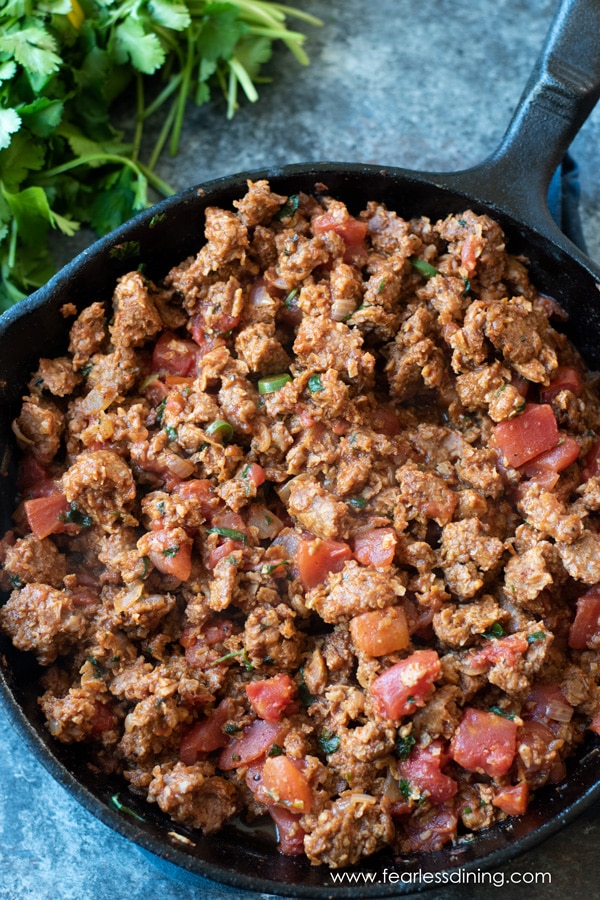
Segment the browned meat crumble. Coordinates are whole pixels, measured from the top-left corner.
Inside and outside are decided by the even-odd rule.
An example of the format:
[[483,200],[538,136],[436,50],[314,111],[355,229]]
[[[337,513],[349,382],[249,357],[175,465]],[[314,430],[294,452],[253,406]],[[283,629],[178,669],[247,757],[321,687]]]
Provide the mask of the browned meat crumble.
[[65,743],[85,742],[96,765],[117,774],[184,828],[214,833],[233,817],[272,816],[282,852],[333,867],[348,865],[387,846],[402,854],[436,849],[526,808],[532,791],[565,776],[565,761],[589,729],[600,733],[600,406],[595,379],[551,321],[561,310],[531,284],[524,261],[509,254],[498,224],[469,210],[437,222],[405,219],[375,201],[356,216],[318,185],[314,195],[280,196],[258,181],[231,210],[207,209],[204,246],[156,285],[136,271],[119,278],[109,312],[96,302],[76,316],[65,356],[40,360],[13,428],[22,452],[14,526],[0,542],[1,587],[11,594],[0,612],[0,624],[19,650],[32,652],[45,669],[40,700],[52,736]]

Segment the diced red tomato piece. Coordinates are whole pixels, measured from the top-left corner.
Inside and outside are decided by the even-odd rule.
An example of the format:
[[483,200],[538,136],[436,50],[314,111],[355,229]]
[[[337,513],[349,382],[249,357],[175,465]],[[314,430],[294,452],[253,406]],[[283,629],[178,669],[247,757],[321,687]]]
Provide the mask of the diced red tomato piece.
[[221,770],[228,771],[253,762],[266,755],[274,744],[281,746],[290,726],[280,723],[270,723],[259,719],[244,729],[243,735],[230,741],[220,754],[218,765]]
[[64,519],[69,507],[67,499],[63,493],[55,489],[51,494],[24,501],[24,509],[28,524],[36,539],[41,540],[51,534],[67,532],[67,524]]
[[367,258],[367,253],[364,243],[368,228],[367,224],[342,211],[343,215],[338,218],[330,212],[326,212],[314,217],[312,221],[313,234],[318,235],[332,230],[343,238],[346,248],[344,256],[344,262],[363,265]]
[[516,785],[503,788],[498,791],[492,801],[492,805],[497,807],[510,816],[524,814],[527,808],[529,795],[529,785],[523,781]]
[[312,807],[312,791],[305,776],[293,760],[282,754],[277,756],[267,757],[262,773],[262,783],[261,792],[271,799],[276,805],[280,805],[291,811],[306,814],[310,812]]
[[154,348],[152,358],[152,372],[167,373],[182,376],[189,376],[194,369],[198,358],[198,348],[195,342],[178,337],[174,332],[164,332],[157,341]]
[[173,493],[185,499],[193,501],[200,509],[201,513],[207,521],[211,521],[212,517],[219,509],[223,507],[223,502],[219,496],[214,492],[211,482],[206,479],[190,479],[179,484],[173,489]]
[[209,552],[207,563],[208,568],[212,570],[215,568],[220,560],[231,555],[236,549],[240,549],[244,546],[242,542],[230,540],[229,538]]
[[593,443],[585,458],[585,466],[582,471],[582,480],[586,481],[593,477],[598,475],[600,471],[600,438],[596,438]]
[[277,722],[286,708],[295,697],[297,692],[296,685],[288,674],[282,673],[264,680],[256,681],[246,684],[246,693],[251,704],[257,715],[262,719],[268,722]]
[[431,852],[439,850],[456,836],[458,816],[451,802],[445,806],[439,807],[434,807],[423,815],[419,816],[414,815],[406,818],[402,823],[402,828],[404,835],[402,842],[402,847],[405,852]]
[[207,646],[211,646],[221,643],[233,634],[238,633],[240,629],[234,622],[226,618],[210,620],[202,627],[202,633],[203,639]]
[[179,529],[175,537],[171,529],[159,529],[151,533],[151,541],[148,556],[157,570],[164,574],[172,575],[181,581],[185,581],[190,577],[192,569],[192,540],[187,537],[182,537]]
[[587,648],[594,649],[594,645],[597,646],[600,635],[600,586],[595,585],[578,598],[575,617],[570,629],[568,643],[572,649],[582,650]]
[[513,668],[517,661],[518,657],[527,651],[529,646],[526,636],[515,634],[497,639],[491,639],[480,649],[473,652],[468,659],[470,672],[474,674],[480,674],[486,671],[491,667],[499,663],[505,663],[508,668]]
[[397,720],[403,716],[411,714],[418,708],[425,705],[434,682],[440,676],[441,666],[437,652],[433,650],[417,650],[407,658],[396,664],[375,678],[371,686],[371,691],[381,714],[392,720]]
[[182,739],[180,746],[180,760],[187,765],[194,765],[203,754],[208,754],[227,745],[229,738],[222,729],[232,714],[232,701],[226,697],[214,710],[210,715],[204,717],[193,726]]
[[375,432],[391,437],[398,435],[401,429],[398,417],[394,411],[385,407],[378,407],[373,413],[371,417],[371,426]]
[[[580,452],[580,447],[577,441],[569,436],[563,436],[559,443],[553,448],[541,454],[521,467],[520,471],[528,478],[545,485],[551,478],[567,468],[579,458]],[[547,477],[547,481],[543,480]]]
[[395,530],[390,527],[384,527],[358,533],[354,539],[354,556],[362,565],[371,565],[377,567],[383,567],[391,565],[394,559],[397,542],[397,536]]
[[577,396],[580,395],[582,388],[581,378],[578,371],[572,367],[559,367],[556,371],[552,380],[548,386],[540,388],[540,399],[542,403],[550,403],[562,390],[567,390]]
[[513,762],[517,746],[517,726],[515,722],[500,715],[469,707],[465,711],[460,724],[452,738],[450,749],[451,756],[459,765],[468,770],[483,773],[493,777],[507,774]]
[[406,779],[411,788],[416,787],[436,805],[440,805],[453,798],[457,792],[458,786],[455,780],[442,772],[442,768],[448,760],[443,741],[435,738],[427,747],[415,746],[407,759],[399,761],[397,766],[399,777]]
[[373,657],[379,657],[407,648],[410,642],[410,637],[406,615],[402,607],[391,607],[386,609],[369,611],[358,615],[352,618],[349,628],[355,647],[361,651]]
[[20,460],[18,470],[17,484],[19,492],[27,499],[45,496],[56,491],[57,488],[55,483],[44,466],[32,455],[27,455]]
[[99,735],[106,731],[111,730],[115,728],[118,720],[116,714],[109,704],[96,700],[94,704],[94,714],[91,734],[95,735]]
[[541,454],[556,447],[559,439],[558,428],[554,413],[550,405],[527,403],[523,413],[515,418],[503,421],[494,427],[493,434],[493,440],[496,447],[500,450],[505,465],[518,468]]
[[281,854],[288,856],[296,856],[304,853],[304,844],[305,832],[300,824],[300,820],[302,813],[294,813],[287,809],[278,805],[274,804],[269,807],[268,811],[276,826],[278,838],[278,849]]
[[266,481],[266,475],[263,467],[256,463],[252,463],[244,468],[242,477],[250,482],[257,488],[261,486]]
[[470,232],[465,236],[461,250],[461,263],[463,268],[466,269],[468,277],[472,274],[477,264],[477,250],[482,247],[481,239],[477,237],[474,233]]
[[352,559],[352,551],[349,545],[344,542],[329,540],[303,540],[299,543],[297,551],[297,563],[301,580],[305,589],[308,590],[322,583],[331,572],[340,572],[348,560]]

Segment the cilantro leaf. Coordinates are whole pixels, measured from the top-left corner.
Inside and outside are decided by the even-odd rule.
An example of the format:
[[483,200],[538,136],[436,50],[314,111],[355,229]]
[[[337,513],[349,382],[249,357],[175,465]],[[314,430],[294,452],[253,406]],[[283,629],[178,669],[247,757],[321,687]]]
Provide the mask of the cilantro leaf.
[[136,70],[146,74],[152,74],[165,62],[165,54],[158,37],[154,34],[145,33],[143,25],[134,19],[128,19],[118,25],[115,31],[115,41],[117,61],[123,63],[129,59]]
[[11,139],[11,135],[18,131],[21,126],[21,118],[15,109],[10,108],[8,109],[0,109],[0,149],[5,149],[10,145]]
[[31,20],[25,20],[33,23],[19,30],[11,30],[0,39],[0,50],[11,54],[18,63],[31,75],[46,77],[59,70],[61,59],[56,52],[58,48],[55,40],[51,34]]

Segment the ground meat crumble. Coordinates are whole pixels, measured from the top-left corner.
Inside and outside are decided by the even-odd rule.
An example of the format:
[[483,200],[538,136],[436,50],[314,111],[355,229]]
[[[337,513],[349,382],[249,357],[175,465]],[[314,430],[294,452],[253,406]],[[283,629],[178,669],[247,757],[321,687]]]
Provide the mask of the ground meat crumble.
[[0,625],[19,650],[32,653],[45,668],[39,700],[55,740],[86,743],[96,766],[122,778],[185,830],[214,833],[233,817],[272,816],[281,852],[332,867],[350,865],[386,846],[401,854],[433,850],[526,809],[532,790],[565,777],[565,760],[589,729],[600,733],[600,435],[600,404],[593,377],[550,319],[557,306],[538,293],[495,222],[468,210],[440,221],[410,220],[374,201],[356,215],[317,187],[314,195],[280,196],[261,180],[231,210],[207,209],[204,246],[155,284],[136,271],[119,278],[110,307],[95,302],[74,319],[67,354],[40,361],[13,427],[21,451],[14,527],[0,540],[0,586],[9,596],[0,612]]

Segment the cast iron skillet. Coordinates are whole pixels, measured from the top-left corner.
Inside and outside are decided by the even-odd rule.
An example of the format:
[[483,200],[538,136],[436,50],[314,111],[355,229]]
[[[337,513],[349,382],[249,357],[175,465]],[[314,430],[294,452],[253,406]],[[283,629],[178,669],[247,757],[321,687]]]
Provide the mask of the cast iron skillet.
[[[500,147],[482,165],[458,173],[436,174],[355,164],[323,163],[291,166],[219,179],[186,191],[141,214],[82,253],[44,287],[0,318],[0,474],[0,525],[7,530],[14,501],[14,464],[10,425],[37,359],[65,352],[68,327],[59,309],[68,301],[80,308],[94,301],[109,301],[117,277],[144,262],[151,277],[161,278],[172,265],[197,252],[202,242],[204,209],[210,204],[227,208],[246,191],[246,179],[268,178],[277,193],[312,192],[320,182],[357,213],[368,200],[382,201],[405,217],[427,215],[434,219],[469,208],[494,216],[506,231],[511,249],[528,257],[532,278],[537,287],[557,299],[570,316],[566,329],[591,368],[600,368],[600,270],[562,234],[551,218],[545,200],[551,176],[600,95],[600,3],[596,0],[563,0],[537,63]],[[2,637],[0,686],[7,714],[33,752],[62,785],[102,821],[164,861],[176,864],[190,876],[199,875],[243,889],[306,897],[355,897],[356,887],[334,884],[327,869],[278,855],[270,837],[232,829],[209,839],[187,834],[151,806],[128,796],[124,802],[145,821],[114,809],[108,800],[123,784],[96,778],[79,750],[51,742],[37,706],[37,668],[29,656],[17,653]],[[363,862],[361,869],[378,873],[395,865],[400,873],[421,870],[437,873],[438,883],[455,867],[496,866],[525,851],[556,831],[600,796],[599,743],[592,736],[571,763],[565,781],[539,792],[528,813],[479,834],[475,840],[425,856],[395,860],[386,852]],[[363,897],[385,897],[416,889],[414,884],[360,885]],[[194,841],[194,846],[167,835],[174,831]]]

